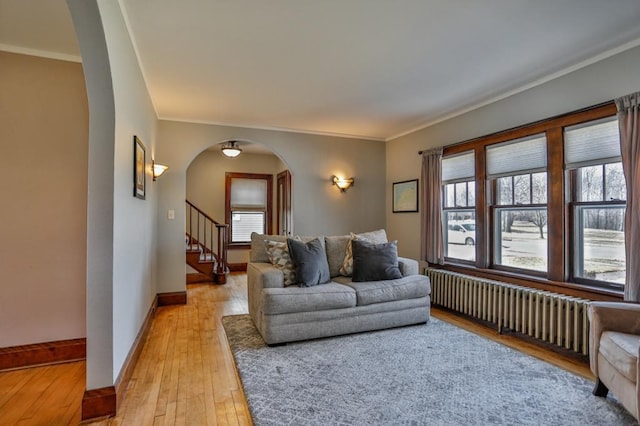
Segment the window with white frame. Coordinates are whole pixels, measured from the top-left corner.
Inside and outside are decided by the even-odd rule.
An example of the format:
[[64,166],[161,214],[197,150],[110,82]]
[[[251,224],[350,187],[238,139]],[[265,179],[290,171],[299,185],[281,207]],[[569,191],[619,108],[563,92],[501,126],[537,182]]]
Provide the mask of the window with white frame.
[[468,261],[476,261],[475,198],[475,160],[474,151],[468,151],[459,154],[443,158],[442,163],[443,203],[443,226],[444,250],[446,258]]
[[547,240],[547,140],[545,134],[539,134],[488,146],[486,150],[487,170],[487,177],[492,184],[494,201],[491,210],[493,221],[493,236],[492,241],[493,253],[492,264],[499,266],[547,273]]
[[618,123],[615,116],[565,128],[564,134],[565,154],[565,166],[570,175],[573,223],[573,240],[572,277],[577,281],[605,283],[613,287],[620,287],[624,285],[626,268],[625,263],[624,219],[626,207],[626,185],[621,162]]

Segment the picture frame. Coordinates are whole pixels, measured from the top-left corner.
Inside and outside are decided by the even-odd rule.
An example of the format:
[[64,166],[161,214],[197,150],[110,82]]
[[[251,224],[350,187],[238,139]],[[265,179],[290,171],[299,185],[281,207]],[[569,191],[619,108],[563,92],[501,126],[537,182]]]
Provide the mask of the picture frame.
[[418,179],[402,181],[393,183],[392,208],[393,213],[411,213],[418,212],[418,187],[419,189]]
[[134,151],[133,162],[133,196],[140,199],[144,200],[146,195],[146,147],[138,137],[134,135],[134,142],[133,147]]

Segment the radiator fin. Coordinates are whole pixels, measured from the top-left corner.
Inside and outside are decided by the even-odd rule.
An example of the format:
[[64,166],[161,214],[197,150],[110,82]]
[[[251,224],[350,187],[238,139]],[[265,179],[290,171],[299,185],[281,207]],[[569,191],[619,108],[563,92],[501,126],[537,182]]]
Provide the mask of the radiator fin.
[[584,355],[588,355],[589,324],[587,310],[590,301],[565,295],[457,273],[440,269],[426,268],[425,273],[431,279],[432,293],[432,303],[497,325],[499,333],[505,329],[512,330],[578,353]]

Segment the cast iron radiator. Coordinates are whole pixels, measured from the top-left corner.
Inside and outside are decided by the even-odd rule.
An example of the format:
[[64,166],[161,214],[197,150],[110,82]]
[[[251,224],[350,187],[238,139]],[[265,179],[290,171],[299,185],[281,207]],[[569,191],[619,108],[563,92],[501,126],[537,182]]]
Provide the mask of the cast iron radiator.
[[457,273],[438,269],[426,268],[425,273],[431,280],[431,304],[456,311],[497,325],[499,333],[508,330],[521,333],[584,355],[588,355],[589,345],[589,323],[587,315],[589,300],[577,298],[560,294]]

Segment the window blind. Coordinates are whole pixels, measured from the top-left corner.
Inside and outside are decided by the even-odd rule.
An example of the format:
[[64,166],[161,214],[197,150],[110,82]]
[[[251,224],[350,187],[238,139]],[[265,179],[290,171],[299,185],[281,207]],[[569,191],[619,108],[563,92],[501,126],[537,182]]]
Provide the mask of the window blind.
[[442,182],[446,184],[458,181],[471,180],[475,179],[475,160],[474,151],[469,151],[443,158],[442,161]]
[[578,125],[565,128],[564,144],[565,152],[565,165],[567,169],[573,169],[586,166],[621,161],[619,130],[616,116],[598,120],[592,121]]
[[230,202],[232,210],[242,209],[263,210],[267,209],[267,181],[263,179],[256,179],[234,178],[231,181],[231,187]]
[[538,172],[546,170],[547,160],[546,137],[543,133],[518,139],[503,143],[493,145],[486,147],[487,161],[487,172],[488,178],[495,178],[510,175]]
[[264,234],[265,216],[265,212],[232,212],[232,231],[231,242],[251,242],[251,233],[255,232],[260,234]]

